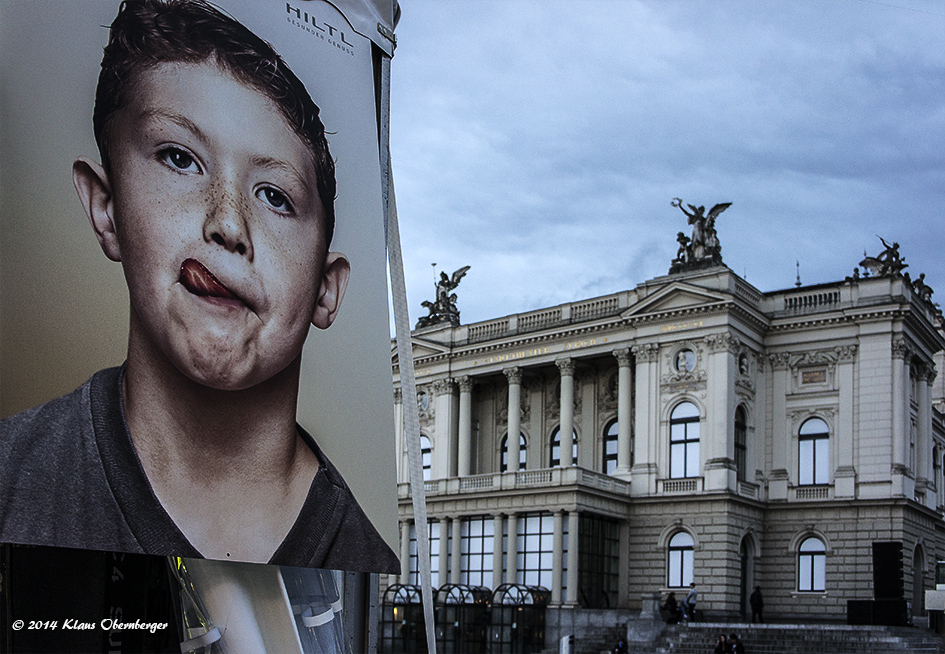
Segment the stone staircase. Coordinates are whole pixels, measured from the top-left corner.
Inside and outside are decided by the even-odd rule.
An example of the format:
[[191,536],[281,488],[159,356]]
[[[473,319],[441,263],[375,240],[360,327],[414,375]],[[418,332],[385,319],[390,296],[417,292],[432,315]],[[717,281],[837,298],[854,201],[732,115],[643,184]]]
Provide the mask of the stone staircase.
[[704,654],[712,652],[720,634],[737,633],[750,654],[888,654],[906,652],[918,654],[945,654],[945,640],[925,630],[876,626],[856,626],[825,624],[810,625],[790,624],[755,625],[724,623],[692,623],[688,625],[668,625],[649,651],[652,654]]
[[[612,625],[604,627],[593,627],[588,629],[583,638],[575,639],[571,654],[598,654],[602,652],[611,653],[619,638],[625,635],[626,625]],[[551,643],[546,640],[542,654],[559,654],[559,643]]]

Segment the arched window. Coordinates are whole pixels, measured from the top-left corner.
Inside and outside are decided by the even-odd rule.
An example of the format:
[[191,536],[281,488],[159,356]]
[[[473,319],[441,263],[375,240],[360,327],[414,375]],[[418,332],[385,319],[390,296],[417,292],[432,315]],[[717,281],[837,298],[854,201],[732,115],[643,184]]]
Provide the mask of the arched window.
[[810,418],[801,425],[799,432],[798,481],[799,485],[829,484],[829,430],[827,425],[821,418]]
[[[556,427],[552,433],[550,445],[550,460],[549,467],[560,466],[560,427]],[[578,465],[578,454],[577,433],[574,429],[572,432],[572,465]]]
[[735,411],[734,432],[734,450],[737,480],[740,481],[746,481],[747,477],[747,422],[746,413],[743,407],[739,406]]
[[[501,444],[501,453],[500,472],[505,472],[508,468],[508,435],[503,437]],[[523,432],[520,437],[519,469],[523,471],[526,467],[527,441]]]
[[618,461],[618,437],[619,423],[615,420],[609,422],[604,431],[602,461],[604,474],[610,474],[616,469]]
[[667,588],[684,588],[689,586],[693,579],[693,564],[694,542],[692,536],[686,532],[678,532],[669,540],[667,555]]
[[808,537],[800,544],[798,555],[798,591],[819,592],[825,590],[826,551],[824,544],[818,537]]
[[699,476],[700,457],[699,448],[699,441],[700,419],[698,408],[690,402],[682,402],[673,411],[670,420],[670,478],[676,478],[695,477]]
[[420,435],[423,477],[424,481],[430,480],[432,473],[432,445],[430,439],[425,435]]

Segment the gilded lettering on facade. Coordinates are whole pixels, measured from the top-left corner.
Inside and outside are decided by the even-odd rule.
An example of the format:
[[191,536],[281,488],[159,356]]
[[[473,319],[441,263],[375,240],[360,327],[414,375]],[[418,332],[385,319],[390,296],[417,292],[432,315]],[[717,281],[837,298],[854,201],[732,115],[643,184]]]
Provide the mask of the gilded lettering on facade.
[[697,321],[691,321],[669,325],[665,325],[661,327],[661,332],[669,332],[692,329],[702,327],[704,326],[702,319]]
[[[547,346],[542,346],[508,353],[489,356],[481,360],[474,360],[471,365],[484,365],[500,363],[518,360],[548,354],[552,352],[551,347]],[[597,337],[570,342],[564,345],[563,351],[577,350],[596,345],[598,341]]]

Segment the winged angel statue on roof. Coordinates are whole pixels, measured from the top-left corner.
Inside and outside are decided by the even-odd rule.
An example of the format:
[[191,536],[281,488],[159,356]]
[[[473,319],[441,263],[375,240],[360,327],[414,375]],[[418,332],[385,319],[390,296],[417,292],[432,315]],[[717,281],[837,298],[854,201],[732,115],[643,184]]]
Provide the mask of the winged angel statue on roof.
[[721,248],[715,226],[715,219],[733,203],[730,202],[715,204],[705,216],[705,207],[686,204],[687,210],[683,205],[683,201],[679,198],[674,198],[670,205],[678,208],[687,216],[688,224],[692,226],[692,236],[688,239],[681,231],[677,236],[680,247],[671,269],[671,273],[689,269],[721,264]]
[[456,305],[457,295],[450,292],[455,289],[471,266],[464,266],[453,273],[451,277],[444,272],[440,272],[440,278],[436,284],[436,298],[434,302],[424,301],[420,305],[428,309],[428,315],[420,318],[417,323],[416,328],[421,328],[444,322],[448,322],[454,326],[460,326],[460,313]]

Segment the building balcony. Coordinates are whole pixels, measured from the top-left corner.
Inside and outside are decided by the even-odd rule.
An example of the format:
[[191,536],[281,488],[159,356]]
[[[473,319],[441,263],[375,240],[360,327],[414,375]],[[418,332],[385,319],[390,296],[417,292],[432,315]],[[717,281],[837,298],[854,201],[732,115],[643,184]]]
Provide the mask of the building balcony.
[[704,484],[704,477],[691,477],[687,478],[657,479],[657,490],[659,494],[666,495],[691,494],[703,492]]
[[[527,490],[550,490],[560,487],[582,487],[588,490],[597,491],[630,497],[630,482],[579,467],[573,466],[564,468],[560,467],[512,472],[494,473],[429,480],[424,482],[424,492],[427,497],[488,493],[494,491]],[[410,483],[399,483],[398,488],[398,498],[410,498]]]
[[830,500],[834,498],[834,487],[830,485],[807,485],[803,486],[794,486],[789,489],[789,501]]

